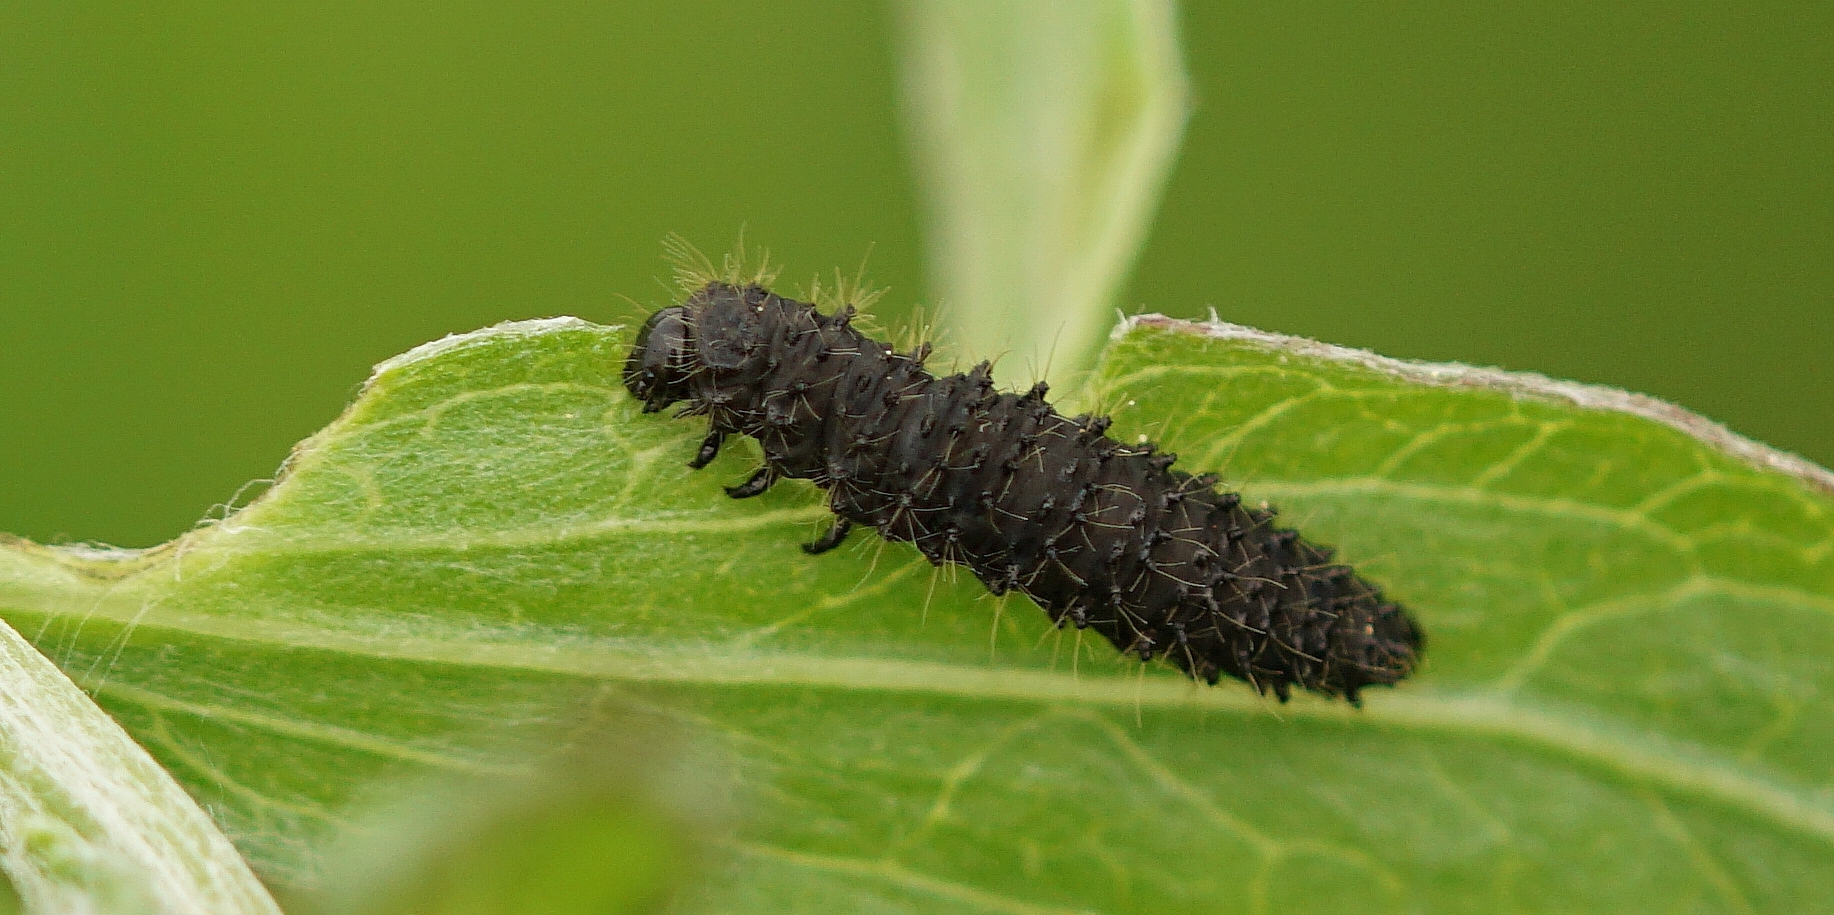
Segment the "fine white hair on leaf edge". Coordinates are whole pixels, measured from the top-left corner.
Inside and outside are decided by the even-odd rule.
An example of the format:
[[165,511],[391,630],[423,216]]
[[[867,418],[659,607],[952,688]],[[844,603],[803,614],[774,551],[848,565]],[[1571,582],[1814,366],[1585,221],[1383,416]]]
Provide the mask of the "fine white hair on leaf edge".
[[1137,328],[1192,335],[1248,344],[1267,350],[1332,362],[1351,364],[1401,380],[1426,385],[1480,389],[1524,398],[1567,403],[1584,409],[1623,413],[1671,427],[1712,448],[1759,468],[1789,476],[1825,494],[1834,494],[1834,472],[1804,458],[1742,436],[1718,422],[1659,398],[1607,386],[1555,379],[1541,374],[1454,363],[1434,363],[1386,357],[1369,351],[1319,342],[1305,337],[1275,333],[1221,321],[1204,322],[1175,319],[1154,313],[1129,317],[1115,327],[1110,339],[1117,342]]

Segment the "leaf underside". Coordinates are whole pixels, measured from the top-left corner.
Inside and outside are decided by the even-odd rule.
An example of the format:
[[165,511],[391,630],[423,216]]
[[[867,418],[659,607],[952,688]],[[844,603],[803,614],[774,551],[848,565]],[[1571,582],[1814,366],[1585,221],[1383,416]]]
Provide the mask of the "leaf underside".
[[1802,911],[1834,895],[1834,497],[1796,477],[1754,467],[1650,418],[1470,385],[1425,384],[1360,364],[1183,328],[1137,323],[1108,349],[1082,401],[1113,412],[1118,437],[1147,436],[1182,454],[1180,468],[1214,471],[1356,566],[1419,616],[1429,636],[1425,668],[1397,689],[1372,691],[1361,711],[1304,697],[1280,706],[1235,683],[1207,689],[1049,624],[1026,600],[993,600],[967,573],[933,572],[911,549],[862,535],[821,558],[796,550],[826,523],[818,492],[795,483],[742,503],[718,493],[748,472],[756,453],[734,446],[705,472],[687,470],[702,424],[641,415],[616,381],[628,333],[566,319],[508,325],[430,345],[386,364],[346,416],[297,450],[281,483],[249,507],[148,555],[48,549],[17,543],[0,550],[0,612],[85,687],[192,790],[271,882],[309,888],[319,851],[339,836],[375,785],[444,771],[520,777],[502,749],[607,707],[677,729],[731,763],[692,789],[729,797],[741,813],[680,905],[710,911],[1108,912],[1223,911]]

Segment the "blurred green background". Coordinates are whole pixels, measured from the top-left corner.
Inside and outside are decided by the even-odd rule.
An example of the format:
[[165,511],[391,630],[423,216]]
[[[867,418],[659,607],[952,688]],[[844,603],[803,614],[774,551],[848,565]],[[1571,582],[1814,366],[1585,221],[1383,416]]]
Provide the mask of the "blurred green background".
[[[180,533],[251,479],[270,477],[292,444],[333,418],[376,361],[438,336],[509,319],[566,313],[610,321],[665,298],[659,238],[676,230],[711,250],[725,247],[741,227],[790,265],[790,281],[871,255],[871,277],[894,288],[881,311],[892,321],[925,293],[917,196],[898,113],[896,17],[889,6],[846,2],[509,5],[380,1],[280,5],[191,0],[149,7],[38,0],[0,5],[0,529],[44,540],[149,545]],[[1196,317],[1213,304],[1225,319],[1405,356],[1494,364],[1638,389],[1677,401],[1778,446],[1834,464],[1834,142],[1834,4],[1544,4],[1508,9],[1435,2],[1381,6],[1191,3],[1182,13],[1196,105],[1176,171],[1122,306]]]

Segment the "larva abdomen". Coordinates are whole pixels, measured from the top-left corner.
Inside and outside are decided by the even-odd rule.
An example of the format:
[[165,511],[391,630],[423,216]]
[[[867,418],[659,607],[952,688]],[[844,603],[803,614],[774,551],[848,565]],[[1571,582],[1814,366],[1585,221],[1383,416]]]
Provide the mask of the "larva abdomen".
[[1058,623],[1093,629],[1120,650],[1148,659],[1161,655],[1194,677],[1214,684],[1225,673],[1286,700],[1293,685],[1355,702],[1363,686],[1394,684],[1413,671],[1424,638],[1407,613],[1324,549],[1273,523],[1273,511],[1245,507],[1236,494],[1216,491],[1212,480],[1171,469],[1173,458],[1149,445],[1125,446],[1106,435],[1106,418],[1062,416],[1048,404],[1042,384],[1023,394],[995,391],[989,366],[938,378],[922,369],[923,350],[905,355],[853,328],[849,309],[832,316],[759,287],[714,282],[649,317],[625,367],[624,381],[650,412],[684,400],[684,413],[708,416],[710,431],[693,464],[704,466],[728,434],[750,435],[761,444],[767,462],[752,479],[728,491],[736,497],[755,496],[781,477],[808,479],[828,490],[837,526],[810,551],[830,549],[854,524],[871,526],[888,539],[911,542],[934,563],[960,562],[997,594],[1016,589],[1034,599]]

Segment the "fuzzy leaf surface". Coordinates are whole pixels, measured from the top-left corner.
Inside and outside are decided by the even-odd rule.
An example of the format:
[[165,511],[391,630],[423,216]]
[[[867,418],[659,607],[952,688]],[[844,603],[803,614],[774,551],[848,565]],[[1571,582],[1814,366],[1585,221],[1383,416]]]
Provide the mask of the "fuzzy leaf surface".
[[1042,372],[1086,369],[1111,318],[1115,295],[1144,240],[1184,129],[1189,93],[1177,36],[1177,8],[1170,0],[1024,0],[994,4],[963,0],[915,0],[902,4],[904,105],[918,174],[924,182],[933,285],[948,306],[937,315],[946,337],[976,359],[999,356]]
[[299,448],[281,482],[252,505],[157,552],[124,555],[12,545],[0,550],[0,612],[85,687],[189,787],[272,882],[309,889],[319,858],[376,784],[441,771],[519,777],[503,748],[561,727],[588,705],[651,718],[714,750],[696,788],[739,812],[678,905],[683,911],[1086,912],[1247,911],[1803,911],[1834,895],[1834,502],[1816,474],[1761,467],[1655,419],[1448,377],[1409,376],[1334,355],[1172,323],[1137,322],[1109,347],[1082,401],[1114,411],[1118,437],[1150,436],[1183,455],[1180,468],[1215,471],[1357,566],[1415,611],[1429,636],[1425,668],[1397,690],[1373,690],[1361,711],[1302,697],[1283,707],[1232,683],[1209,689],[1055,629],[1025,600],[995,601],[966,573],[934,575],[913,550],[861,535],[826,557],[801,554],[827,517],[815,490],[791,483],[743,503],[718,492],[748,473],[756,454],[735,442],[708,471],[688,471],[701,422],[640,415],[617,381],[629,333],[566,319],[508,325],[430,345],[385,364],[345,416]]

